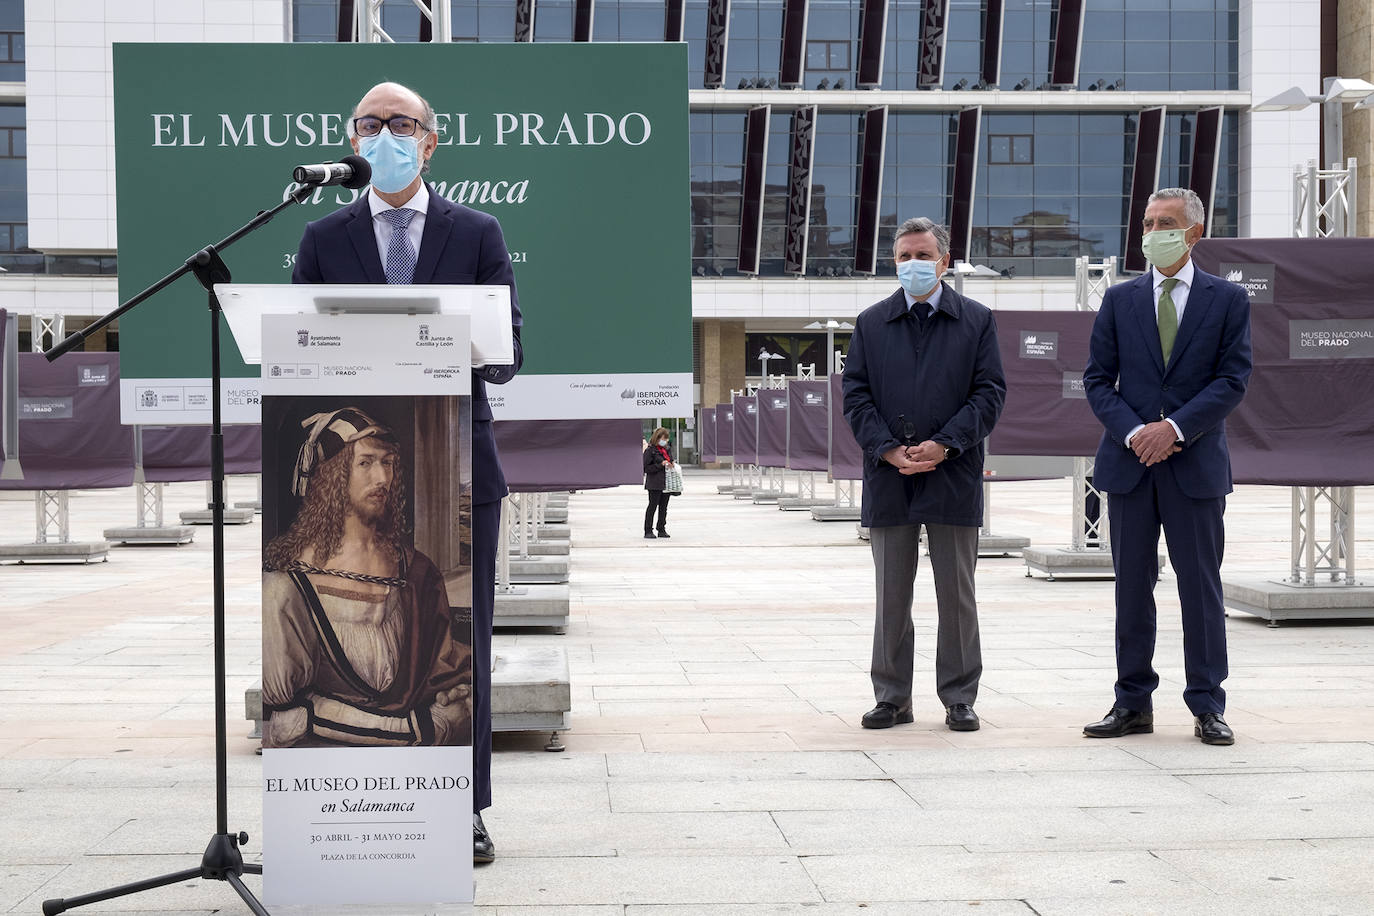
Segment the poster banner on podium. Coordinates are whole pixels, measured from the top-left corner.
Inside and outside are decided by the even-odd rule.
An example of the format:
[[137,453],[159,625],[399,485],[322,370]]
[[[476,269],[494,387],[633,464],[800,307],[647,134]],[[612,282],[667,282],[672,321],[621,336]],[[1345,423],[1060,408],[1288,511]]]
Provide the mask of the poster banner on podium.
[[472,901],[473,887],[466,826],[472,809],[471,386],[466,315],[271,315],[263,318],[263,810],[264,900],[270,904],[411,904]]
[[[113,61],[120,298],[126,300],[300,187],[292,182],[294,166],[338,160],[353,152],[345,132],[354,107],[370,86],[388,79],[412,87],[434,108],[437,145],[425,176],[432,194],[499,219],[523,317],[523,369],[494,408],[498,419],[581,419],[689,416],[692,363],[687,45],[680,43],[208,43],[115,43]],[[207,294],[185,275],[121,319],[123,423],[209,423]],[[304,224],[361,202],[364,191],[327,186],[221,252],[237,284],[290,283]],[[224,420],[231,423],[257,423],[261,379],[226,333],[222,343]],[[170,180],[175,182],[175,207],[149,206]],[[567,380],[595,383],[610,387],[572,388]]]

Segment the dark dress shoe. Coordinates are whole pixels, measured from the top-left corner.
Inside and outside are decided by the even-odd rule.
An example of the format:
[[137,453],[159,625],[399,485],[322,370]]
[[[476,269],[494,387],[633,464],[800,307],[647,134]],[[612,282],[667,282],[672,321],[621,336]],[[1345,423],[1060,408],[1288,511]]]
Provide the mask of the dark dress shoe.
[[655,535],[653,531],[647,530],[644,533],[644,538],[649,539],[655,539]]
[[495,850],[494,843],[487,831],[479,813],[474,813],[473,818],[474,849],[473,858],[474,863],[492,863],[495,858]]
[[669,538],[670,536],[667,531],[661,528],[657,530],[657,538]]
[[877,729],[888,728],[898,724],[912,723],[914,718],[910,708],[900,709],[893,704],[886,702],[879,702],[873,709],[863,715],[862,720],[862,727],[870,729]]
[[1208,712],[1196,717],[1195,722],[1195,736],[1200,738],[1203,744],[1226,746],[1234,744],[1234,734],[1220,714]]
[[1153,716],[1151,711],[1136,711],[1114,706],[1103,719],[1084,727],[1084,735],[1088,737],[1103,738],[1115,738],[1134,733],[1153,733]]
[[947,707],[946,724],[949,729],[955,731],[977,731],[980,727],[979,718],[970,705],[959,703]]

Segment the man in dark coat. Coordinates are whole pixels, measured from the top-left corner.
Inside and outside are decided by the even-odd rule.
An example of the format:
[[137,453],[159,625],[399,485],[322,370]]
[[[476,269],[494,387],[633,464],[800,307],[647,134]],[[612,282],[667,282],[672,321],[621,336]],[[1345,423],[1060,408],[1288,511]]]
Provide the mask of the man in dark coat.
[[294,283],[497,284],[509,286],[515,360],[512,365],[474,368],[472,381],[473,639],[474,667],[473,726],[474,862],[492,862],[496,850],[479,813],[491,804],[490,774],[491,746],[490,681],[496,547],[499,533],[500,501],[508,493],[497,452],[485,385],[508,383],[521,367],[520,314],[510,256],[497,218],[441,198],[421,177],[438,145],[434,109],[413,90],[395,83],[380,83],[361,99],[347,126],[351,144],[372,166],[372,187],[355,202],[307,225],[300,245],[292,278]]
[[950,730],[977,731],[980,721],[973,710],[982,668],[974,580],[982,506],[983,445],[1004,407],[1005,386],[993,316],[988,308],[955,292],[940,280],[949,263],[949,236],[946,228],[920,217],[902,223],[894,238],[894,258],[902,289],[858,315],[843,373],[843,411],[864,454],[862,523],[869,528],[875,565],[877,602],[871,673],[877,706],[862,717],[866,729],[913,722],[911,703],[915,636],[911,613],[921,525],[926,528],[937,602],[936,686]]
[[1153,590],[1157,581],[1160,528],[1165,532],[1181,605],[1186,686],[1182,696],[1195,718],[1195,737],[1210,745],[1233,745],[1235,735],[1224,720],[1225,692],[1221,685],[1228,673],[1225,615],[1220,570],[1223,556],[1225,496],[1233,490],[1225,418],[1242,402],[1252,370],[1249,297],[1242,287],[1194,267],[1190,249],[1204,234],[1205,212],[1201,199],[1190,189],[1170,188],[1155,192],[1146,204],[1142,250],[1153,269],[1138,278],[1109,288],[1095,319],[1084,382],[1087,399],[1104,429],[1095,461],[1095,486],[1107,493],[1115,581],[1117,678],[1113,706],[1102,720],[1084,726],[1087,737],[1110,738],[1153,731],[1152,694],[1160,682],[1152,663],[1157,629]]

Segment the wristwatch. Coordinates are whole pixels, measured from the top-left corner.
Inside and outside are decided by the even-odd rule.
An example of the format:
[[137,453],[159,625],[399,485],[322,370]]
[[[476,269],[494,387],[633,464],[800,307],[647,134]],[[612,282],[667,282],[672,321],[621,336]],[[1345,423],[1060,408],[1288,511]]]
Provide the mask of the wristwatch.
[[956,454],[957,450],[953,447],[949,446],[944,446],[943,460],[949,460]]

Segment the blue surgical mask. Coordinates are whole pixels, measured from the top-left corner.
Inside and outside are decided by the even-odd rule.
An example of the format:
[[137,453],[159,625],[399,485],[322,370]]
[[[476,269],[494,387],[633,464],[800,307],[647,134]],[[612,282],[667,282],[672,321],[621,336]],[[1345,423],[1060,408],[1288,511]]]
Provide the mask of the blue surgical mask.
[[901,286],[910,294],[917,297],[925,295],[933,291],[938,281],[936,267],[939,262],[919,259],[912,259],[898,263],[897,268],[897,273]]
[[384,193],[397,193],[407,188],[421,172],[418,148],[419,137],[394,137],[389,129],[384,127],[378,136],[359,138],[359,152],[372,168],[371,185],[377,190]]

